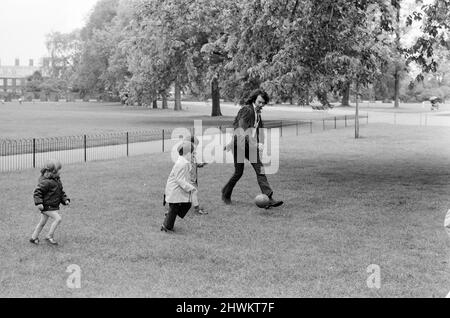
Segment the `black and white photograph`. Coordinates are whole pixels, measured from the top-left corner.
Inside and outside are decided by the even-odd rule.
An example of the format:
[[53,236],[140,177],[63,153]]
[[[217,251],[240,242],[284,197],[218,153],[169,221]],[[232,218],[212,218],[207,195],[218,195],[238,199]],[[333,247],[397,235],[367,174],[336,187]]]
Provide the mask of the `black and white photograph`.
[[161,304],[167,314],[193,313],[206,316],[216,313],[279,313],[293,304],[276,302],[284,299],[377,298],[450,298],[450,0],[0,0],[0,299],[64,298],[172,300]]

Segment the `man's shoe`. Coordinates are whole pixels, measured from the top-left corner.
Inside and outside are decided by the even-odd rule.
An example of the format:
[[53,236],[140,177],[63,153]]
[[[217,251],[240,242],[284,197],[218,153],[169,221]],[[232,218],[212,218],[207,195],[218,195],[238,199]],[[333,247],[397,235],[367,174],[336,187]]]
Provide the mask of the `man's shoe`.
[[226,197],[222,195],[222,201],[227,205],[231,205],[232,203],[231,198]]
[[278,207],[282,205],[283,205],[284,202],[283,201],[275,200],[271,198],[270,199],[268,203],[267,208]]
[[173,233],[175,231],[172,229],[167,229],[163,224],[161,227],[161,231],[168,233],[169,231],[169,233]]

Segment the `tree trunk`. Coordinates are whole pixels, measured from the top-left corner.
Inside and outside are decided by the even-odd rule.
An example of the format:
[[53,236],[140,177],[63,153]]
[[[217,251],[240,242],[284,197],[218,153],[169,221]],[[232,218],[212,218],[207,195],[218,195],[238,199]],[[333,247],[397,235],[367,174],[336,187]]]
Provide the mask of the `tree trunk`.
[[355,119],[355,139],[358,139],[359,137],[359,82],[357,82],[356,85],[356,102]]
[[310,106],[310,91],[308,86],[305,91],[306,105],[306,106]]
[[167,96],[166,92],[162,92],[161,97],[162,95],[162,109],[168,109],[168,103]]
[[153,100],[152,105],[153,103],[153,109],[157,109],[158,107],[157,100],[155,100],[157,99]]
[[400,92],[399,94],[400,88],[400,75],[398,69],[396,69],[394,76],[395,80],[394,89],[395,87],[394,98],[394,108],[399,108],[399,98]]
[[217,76],[215,76],[212,80],[211,85],[212,105],[212,112],[211,116],[213,117],[222,116],[220,105],[220,93],[219,82]]
[[177,78],[175,85],[175,101],[174,110],[176,111],[180,111],[182,110],[181,99],[181,88]]
[[317,96],[319,100],[322,105],[328,107],[330,104],[328,100],[327,93],[326,91],[322,90],[318,90],[316,93]]
[[[399,65],[396,64],[395,68],[395,72],[394,76],[395,82],[394,86],[395,90],[394,97],[394,108],[399,108],[400,85],[400,72]],[[400,54],[400,10],[401,8],[399,3],[396,14],[396,45],[397,53]]]
[[346,82],[342,95],[342,105],[340,106],[350,106],[350,102],[349,104],[350,98],[350,87],[351,83],[349,81],[347,84]]

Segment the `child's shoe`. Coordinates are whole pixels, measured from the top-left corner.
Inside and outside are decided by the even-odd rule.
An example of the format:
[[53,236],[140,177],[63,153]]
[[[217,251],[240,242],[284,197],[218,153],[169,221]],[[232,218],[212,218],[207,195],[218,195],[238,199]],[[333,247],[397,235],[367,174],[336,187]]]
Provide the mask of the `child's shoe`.
[[202,208],[199,206],[195,207],[194,208],[194,212],[200,215],[206,215],[209,213],[207,212]]
[[50,244],[55,246],[59,244],[53,239],[54,238],[49,237],[45,239],[47,240],[46,241]]
[[39,245],[39,239],[38,238],[34,239],[32,238],[28,241],[31,241],[29,242],[35,245]]

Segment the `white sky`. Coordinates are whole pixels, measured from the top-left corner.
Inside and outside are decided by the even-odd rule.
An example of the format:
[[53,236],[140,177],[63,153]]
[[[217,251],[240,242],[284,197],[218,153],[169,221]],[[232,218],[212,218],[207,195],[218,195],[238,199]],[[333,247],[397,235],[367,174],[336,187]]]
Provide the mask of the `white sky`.
[[45,35],[53,31],[69,32],[84,25],[90,11],[98,0],[0,0],[0,59],[2,65],[14,65],[15,58],[20,58],[20,65],[28,65],[28,59],[35,59],[35,66],[40,58],[45,56],[47,51],[45,47]]

